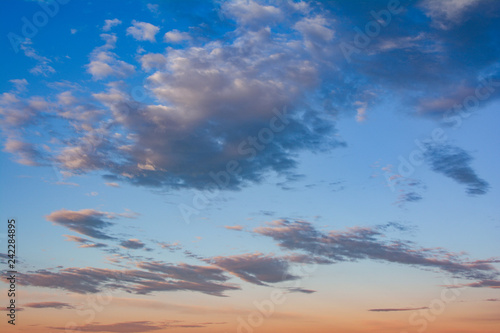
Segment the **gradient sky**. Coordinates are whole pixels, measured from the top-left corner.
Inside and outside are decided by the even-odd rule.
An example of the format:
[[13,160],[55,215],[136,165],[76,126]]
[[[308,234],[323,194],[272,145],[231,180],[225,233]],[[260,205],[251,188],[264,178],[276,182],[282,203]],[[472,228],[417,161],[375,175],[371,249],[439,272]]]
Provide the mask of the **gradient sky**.
[[[500,2],[483,0],[407,1],[303,1],[281,0],[148,1],[4,0],[1,15],[2,78],[0,82],[1,174],[1,271],[6,276],[7,218],[17,219],[18,286],[16,327],[7,324],[6,315],[0,323],[1,332],[279,332],[494,333],[500,329],[500,227],[499,190]],[[7,305],[6,284],[2,278],[2,306]]]

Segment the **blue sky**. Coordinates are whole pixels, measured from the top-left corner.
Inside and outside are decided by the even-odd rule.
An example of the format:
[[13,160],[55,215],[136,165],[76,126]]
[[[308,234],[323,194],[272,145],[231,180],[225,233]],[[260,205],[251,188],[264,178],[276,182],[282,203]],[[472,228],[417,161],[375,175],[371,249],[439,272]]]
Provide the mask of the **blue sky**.
[[[181,331],[194,325],[207,332],[238,330],[238,318],[252,312],[252,302],[275,288],[289,294],[289,301],[260,328],[263,332],[287,328],[290,313],[314,317],[314,330],[343,329],[350,332],[415,330],[405,314],[422,312],[442,288],[466,287],[459,300],[464,306],[451,309],[435,325],[434,332],[453,332],[456,318],[473,309],[474,329],[493,333],[490,314],[498,309],[499,198],[498,113],[500,90],[499,3],[481,0],[447,1],[200,1],[6,1],[1,23],[3,72],[0,82],[1,174],[3,187],[0,202],[3,219],[17,218],[20,268],[27,323],[39,325],[40,333],[65,326],[49,312],[50,323],[35,311],[66,311],[82,331],[117,332],[126,324],[140,332],[175,329]],[[168,313],[186,324],[167,323],[140,311],[118,318],[125,297],[133,297],[138,305],[176,301],[185,311]],[[86,322],[74,312],[81,295],[97,295],[110,288],[117,295],[98,320]],[[346,303],[345,318],[362,318],[361,324],[329,320],[327,313],[342,306]],[[240,309],[216,314],[217,323],[202,324],[219,305]],[[334,294],[343,302],[327,303],[326,296]],[[307,331],[298,318],[294,332]],[[312,274],[304,274],[300,267],[314,267]],[[288,285],[300,280],[296,289]]]

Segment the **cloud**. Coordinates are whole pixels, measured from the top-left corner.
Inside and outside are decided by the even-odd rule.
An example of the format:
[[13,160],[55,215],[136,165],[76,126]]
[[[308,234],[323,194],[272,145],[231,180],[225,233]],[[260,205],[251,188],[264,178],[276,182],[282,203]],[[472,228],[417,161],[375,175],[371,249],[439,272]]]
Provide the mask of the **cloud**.
[[106,220],[114,218],[111,214],[91,209],[83,209],[79,211],[74,211],[64,209],[55,211],[45,217],[47,220],[81,234],[99,239],[114,239],[101,231],[114,224]]
[[428,307],[420,307],[418,308],[382,308],[370,309],[367,311],[376,312],[392,312],[409,311],[414,311],[419,310],[428,309]]
[[108,247],[108,245],[103,243],[97,243],[81,237],[70,235],[62,235],[67,238],[65,240],[75,242],[80,244],[79,248],[101,248]]
[[[112,111],[134,139],[125,149],[115,151],[127,164],[118,164],[113,161],[95,161],[92,165],[108,165],[110,173],[107,179],[128,181],[137,185],[171,187],[213,188],[217,186],[217,175],[236,162],[240,172],[232,177],[221,187],[236,189],[247,183],[260,181],[267,172],[274,171],[284,174],[296,165],[293,152],[304,150],[318,150],[342,146],[342,142],[335,140],[326,143],[321,139],[336,132],[333,125],[313,110],[289,110],[285,107],[291,103],[315,81],[316,72],[313,63],[295,58],[290,55],[281,55],[282,48],[269,39],[269,31],[264,29],[251,36],[244,36],[232,45],[224,46],[214,43],[204,48],[189,48],[182,50],[172,50],[166,57],[167,64],[163,70],[158,70],[149,77],[151,91],[166,104],[154,105],[142,105],[134,101],[121,90],[114,88],[105,93],[95,94],[96,98]],[[280,128],[271,135],[275,138],[264,147],[258,142],[253,142],[275,125]],[[246,67],[238,64],[242,59],[250,59],[248,52],[254,53],[254,58]],[[255,48],[254,39],[262,39],[262,44]],[[147,68],[151,68],[150,62],[143,62]],[[87,169],[83,165],[79,168],[83,173]],[[112,156],[116,154],[111,152],[101,156]],[[278,56],[269,58],[269,52]],[[286,119],[280,115],[287,113]]]
[[467,261],[457,254],[451,253],[439,248],[435,249],[421,248],[416,247],[411,242],[400,240],[389,242],[378,228],[356,227],[342,231],[331,231],[327,234],[316,229],[311,223],[304,221],[296,221],[280,220],[270,223],[266,226],[255,228],[254,232],[274,239],[282,249],[305,252],[287,257],[291,262],[329,263],[364,260],[372,260],[395,263],[427,269],[438,269],[458,277],[470,279],[490,279],[498,275],[496,269],[490,264],[479,261],[473,262]]
[[106,182],[105,185],[111,187],[119,188],[121,186],[117,183],[111,182]]
[[[81,326],[73,327],[74,330],[84,332],[96,332],[129,333],[137,333],[148,332],[172,328],[198,328],[205,327],[205,324],[184,324],[182,321],[176,320],[162,322],[140,321],[135,321],[107,324],[92,323],[83,325]],[[67,330],[67,327],[49,327],[50,329],[63,330]]]
[[264,25],[281,20],[283,17],[282,11],[277,7],[269,5],[262,5],[255,1],[239,0],[223,3],[222,12],[226,15],[235,19],[243,25],[254,27],[260,25]]
[[[336,129],[336,120],[343,117],[363,119],[388,96],[399,95],[398,108],[416,116],[441,120],[455,103],[462,103],[480,84],[482,78],[496,82],[500,73],[496,64],[500,60],[497,48],[500,36],[491,32],[500,30],[500,22],[493,16],[500,4],[490,1],[478,1],[466,6],[453,5],[460,14],[460,24],[450,26],[445,30],[417,19],[429,14],[428,2],[401,9],[378,37],[346,58],[339,45],[353,42],[355,35],[352,26],[364,27],[373,4],[366,2],[355,4],[349,1],[296,3],[287,1],[269,3],[242,0],[222,3],[221,13],[225,14],[222,31],[215,32],[219,26],[209,25],[207,30],[189,29],[189,35],[196,44],[157,53],[141,53],[136,56],[140,69],[120,59],[116,45],[117,37],[112,34],[101,34],[105,44],[94,49],[85,70],[96,80],[121,79],[78,95],[78,100],[84,105],[98,103],[102,120],[99,130],[92,130],[87,121],[64,118],[66,124],[80,128],[83,121],[90,130],[73,133],[56,133],[60,143],[53,151],[53,159],[61,170],[75,174],[99,171],[108,182],[122,182],[168,190],[182,188],[209,189],[219,188],[236,190],[262,181],[275,172],[289,181],[298,164],[298,154],[305,151],[320,152],[346,146]],[[144,22],[133,21],[127,32],[137,39],[154,41],[159,28]],[[181,14],[198,22],[209,23],[191,13],[194,2],[183,5]],[[481,88],[481,92],[492,92],[482,105],[500,96],[500,92],[492,87]],[[476,193],[485,192],[484,183],[468,184],[470,191]],[[164,12],[175,12],[169,2],[158,4]],[[276,112],[283,114],[286,109],[285,123],[276,120]],[[172,42],[184,33],[171,30]],[[128,80],[137,71],[143,82]],[[418,198],[415,193],[400,199],[414,201]],[[66,115],[73,107],[60,105]],[[229,176],[227,170],[235,166],[237,171]],[[24,137],[14,138],[22,142],[33,142]],[[88,151],[89,142],[94,142],[92,151]],[[218,15],[211,9],[207,17]],[[20,98],[11,94],[6,99]],[[273,132],[273,124],[281,128]]]
[[30,68],[30,73],[37,75],[50,76],[48,75],[53,74],[56,72],[54,68],[50,66],[51,60],[46,57],[39,55],[32,46],[32,42],[30,38],[26,38],[23,43],[21,43],[20,47],[23,51],[26,56],[33,59],[37,61],[37,65],[31,69]]
[[142,56],[139,61],[140,61],[143,70],[148,71],[152,70],[153,69],[164,69],[167,63],[167,59],[164,55],[157,53],[149,53]]
[[14,86],[18,93],[19,92],[25,91],[28,84],[28,81],[25,79],[11,79],[13,80],[9,80],[9,82],[13,83]]
[[179,266],[147,262],[138,264],[148,270],[129,269],[123,270],[106,269],[89,267],[83,268],[74,267],[61,269],[55,272],[43,270],[19,274],[19,280],[22,285],[61,289],[76,293],[96,293],[111,289],[120,290],[137,294],[147,294],[158,291],[195,291],[215,296],[224,296],[225,291],[241,289],[237,286],[226,282],[227,277],[222,276],[218,269],[204,266],[195,266],[183,264]]
[[264,255],[261,253],[256,253],[252,254],[248,254],[229,256],[220,256],[203,260],[217,266],[247,282],[259,285],[266,285],[266,283],[274,283],[298,279],[298,277],[289,273],[289,265],[287,261],[280,258],[269,255]]
[[295,287],[294,287],[286,289],[290,292],[297,292],[307,294],[311,294],[316,292],[318,291],[307,289]]
[[451,287],[466,287],[481,288],[485,288],[500,289],[500,280],[490,279],[485,279],[483,280],[471,283],[454,286],[448,286]]
[[433,25],[441,29],[447,30],[451,28],[452,26],[460,24],[466,17],[466,12],[482,1],[480,0],[462,0],[458,1],[454,0],[445,0],[437,2],[429,0],[425,0],[420,3],[420,5],[428,16],[432,19]]
[[34,303],[30,303],[24,304],[24,307],[33,308],[46,308],[65,309],[74,309],[74,306],[71,305],[67,303],[61,302],[32,302]]
[[122,24],[122,21],[116,18],[114,19],[107,19],[105,20],[105,24],[102,29],[102,30],[106,32],[109,31],[115,26]]
[[137,40],[142,41],[146,41],[155,42],[155,35],[159,32],[159,27],[153,25],[149,23],[133,20],[131,25],[127,30],[127,35],[131,35]]
[[233,230],[240,231],[244,229],[244,227],[239,225],[234,225],[236,226],[225,226],[223,227],[229,230]]
[[154,14],[158,14],[159,12],[159,6],[158,4],[154,4],[148,3],[147,6],[148,10],[149,10]]
[[425,156],[429,164],[433,171],[440,173],[456,181],[457,183],[467,185],[466,193],[473,195],[481,195],[487,193],[489,186],[487,182],[479,177],[471,167],[472,157],[464,149],[450,145],[434,145],[428,144],[426,147]]
[[190,35],[186,32],[180,32],[179,30],[175,29],[166,33],[165,32],[164,38],[165,42],[177,43],[191,39]]
[[14,139],[8,139],[5,144],[4,151],[8,152],[12,154],[16,155],[16,162],[23,165],[35,166],[44,165],[44,154],[37,149],[33,144],[26,142],[19,141]]
[[158,242],[158,246],[159,244],[162,249],[167,249],[173,252],[177,250],[181,250],[182,248],[182,247],[179,242],[170,243]]
[[145,244],[140,241],[141,240],[135,239],[128,239],[130,240],[125,240],[120,243],[120,244],[123,248],[130,249],[139,249],[144,248]]
[[95,80],[100,80],[109,77],[109,76],[123,78],[135,72],[135,67],[132,65],[118,59],[116,53],[110,51],[116,47],[117,36],[113,34],[101,34],[100,36],[106,43],[102,46],[98,47],[93,50],[90,56],[90,63],[86,65],[88,74],[89,72]]
[[161,262],[141,262],[136,265],[140,268],[153,272],[159,272],[164,274],[170,278],[192,282],[200,283],[208,280],[224,282],[228,279],[223,270],[215,267],[207,266],[199,266],[184,264],[173,265]]

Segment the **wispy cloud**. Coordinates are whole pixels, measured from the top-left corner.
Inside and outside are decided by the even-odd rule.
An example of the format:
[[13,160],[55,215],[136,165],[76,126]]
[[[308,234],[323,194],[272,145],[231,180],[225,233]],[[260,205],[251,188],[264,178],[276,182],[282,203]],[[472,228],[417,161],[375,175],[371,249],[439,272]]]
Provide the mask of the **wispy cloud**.
[[450,145],[427,145],[427,150],[425,151],[425,155],[429,164],[434,171],[442,174],[454,180],[459,183],[467,186],[467,193],[473,195],[481,195],[487,193],[489,188],[489,184],[478,176],[471,166],[472,159],[471,155],[464,150],[458,147]]
[[23,306],[29,308],[45,308],[64,309],[74,309],[74,306],[70,304],[62,302],[57,302],[53,301],[55,302],[36,302],[24,304]]
[[155,35],[159,32],[159,27],[158,27],[146,22],[140,22],[133,19],[132,24],[127,30],[127,35],[131,35],[137,40],[142,41],[146,41],[155,42]]
[[99,239],[113,239],[113,237],[107,235],[102,230],[114,224],[106,220],[114,218],[113,216],[108,213],[90,209],[83,209],[79,211],[74,211],[63,209],[61,210],[53,212],[45,217],[47,220],[81,234]]
[[410,308],[380,308],[370,309],[367,311],[376,312],[392,312],[409,311],[414,311],[419,310],[428,309],[428,307],[422,307],[414,308],[408,307]]
[[[365,259],[395,263],[423,268],[434,268],[462,277],[472,279],[487,279],[498,275],[497,270],[491,265],[480,261],[471,262],[457,254],[438,248],[433,249],[417,247],[411,242],[401,240],[389,241],[384,238],[384,234],[376,228],[360,227],[351,228],[344,231],[331,231],[327,234],[316,229],[310,222],[298,221],[279,220],[271,223],[267,226],[255,228],[254,232],[258,234],[273,238],[283,249],[306,252],[306,257],[299,254],[296,259],[303,258],[306,262],[327,263],[354,261]],[[491,280],[492,284],[497,283]]]
[[[170,321],[162,322],[140,321],[120,322],[121,323],[106,324],[92,323],[76,327],[74,328],[82,332],[96,332],[129,333],[136,333],[148,332],[172,328],[201,328],[206,326],[209,324],[190,324],[177,320]],[[62,330],[67,330],[67,328],[54,326],[56,327],[47,327],[51,329]]]

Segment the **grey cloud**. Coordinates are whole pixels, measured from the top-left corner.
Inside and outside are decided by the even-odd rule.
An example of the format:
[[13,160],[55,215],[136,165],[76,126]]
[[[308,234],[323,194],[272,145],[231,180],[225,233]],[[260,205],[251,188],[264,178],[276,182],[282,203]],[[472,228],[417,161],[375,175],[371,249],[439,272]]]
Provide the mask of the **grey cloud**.
[[145,244],[140,241],[141,240],[135,239],[128,239],[130,240],[125,240],[120,243],[121,246],[128,249],[139,249],[144,248]]
[[289,258],[298,262],[318,263],[318,257],[327,262],[336,262],[355,261],[366,259],[395,263],[423,268],[433,268],[465,278],[472,279],[491,279],[499,274],[492,265],[480,261],[474,262],[467,262],[457,255],[444,250],[419,248],[415,246],[410,242],[401,240],[389,242],[383,238],[383,234],[375,228],[364,228],[358,227],[349,229],[345,231],[332,231],[326,234],[317,230],[311,223],[304,221],[294,221],[281,220],[271,223],[267,226],[254,229],[255,233],[273,238],[284,249],[304,252],[310,259],[300,253]]
[[103,243],[97,243],[84,238],[79,237],[70,235],[64,235],[67,239],[67,241],[71,241],[74,242],[79,243],[81,248],[101,248],[108,247],[108,245]]
[[289,273],[289,265],[287,261],[281,258],[268,255],[264,255],[260,253],[256,253],[254,254],[249,254],[229,256],[221,256],[205,259],[205,261],[221,268],[248,282],[259,285],[266,285],[266,283],[275,283],[297,279],[298,277]]
[[100,292],[107,288],[113,289],[117,289],[138,294],[148,294],[155,291],[196,291],[215,296],[224,296],[224,291],[235,290],[239,290],[238,286],[224,282],[224,279],[209,269],[205,271],[200,267],[196,272],[196,268],[192,265],[191,272],[197,274],[196,278],[191,275],[187,274],[187,280],[183,280],[185,274],[186,268],[182,267],[176,272],[170,274],[156,271],[155,272],[135,269],[121,270],[94,268],[89,267],[85,268],[65,268],[55,272],[47,270],[38,270],[33,272],[21,273],[18,280],[24,285],[50,288],[61,289],[77,293],[95,293]]
[[428,144],[425,153],[426,159],[433,171],[440,173],[452,179],[458,183],[463,184],[467,186],[466,193],[473,195],[481,195],[486,193],[489,189],[489,184],[478,176],[471,166],[472,156],[461,148],[450,145],[436,145]]
[[74,306],[64,302],[32,302],[34,303],[30,303],[24,304],[24,307],[33,308],[46,308],[65,309],[74,309]]
[[428,309],[428,307],[419,307],[417,308],[382,308],[370,309],[367,311],[376,312],[393,312],[410,311],[414,311],[419,310]]
[[52,213],[46,216],[46,219],[57,224],[84,235],[99,239],[113,239],[113,238],[104,233],[102,230],[114,224],[105,220],[112,218],[108,213],[102,212],[91,209],[83,209],[79,211],[74,211],[63,209],[61,210],[52,212]]
[[[170,321],[162,322],[140,321],[134,321],[115,323],[110,324],[90,323],[80,326],[72,327],[72,330],[84,332],[100,332],[123,333],[139,333],[148,332],[173,328],[198,328],[205,327],[207,324],[188,324],[178,320],[172,320]],[[62,330],[68,331],[68,327],[56,327],[47,327],[51,329]]]

